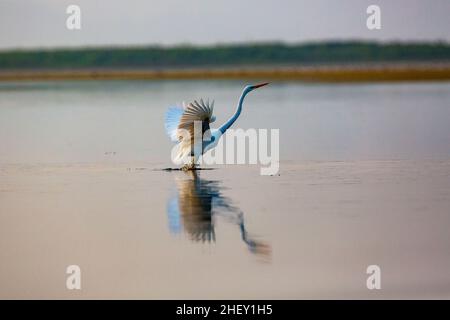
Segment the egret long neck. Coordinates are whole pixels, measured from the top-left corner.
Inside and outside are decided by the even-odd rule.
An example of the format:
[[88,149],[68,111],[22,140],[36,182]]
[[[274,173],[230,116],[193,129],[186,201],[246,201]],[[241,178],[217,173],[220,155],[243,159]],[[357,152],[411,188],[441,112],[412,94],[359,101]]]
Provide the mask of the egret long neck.
[[233,116],[225,123],[219,128],[219,129],[223,135],[227,129],[231,127],[234,122],[236,121],[240,114],[242,110],[242,107],[244,99],[248,92],[249,91],[244,90],[240,97],[237,108]]

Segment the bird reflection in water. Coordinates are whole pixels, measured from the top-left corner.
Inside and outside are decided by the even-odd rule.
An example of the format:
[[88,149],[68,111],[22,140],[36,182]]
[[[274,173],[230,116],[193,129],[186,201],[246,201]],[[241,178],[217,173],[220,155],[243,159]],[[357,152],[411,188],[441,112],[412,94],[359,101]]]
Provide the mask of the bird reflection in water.
[[271,251],[270,246],[250,236],[246,229],[244,221],[244,213],[238,208],[230,204],[230,200],[221,194],[221,187],[218,181],[211,181],[200,178],[196,171],[187,171],[182,178],[178,177],[176,180],[177,186],[177,192],[172,195],[169,200],[167,209],[169,220],[169,228],[172,233],[180,233],[184,230],[193,241],[206,242],[215,242],[215,231],[214,226],[216,218],[219,216],[239,227],[241,238],[251,253],[269,257]]

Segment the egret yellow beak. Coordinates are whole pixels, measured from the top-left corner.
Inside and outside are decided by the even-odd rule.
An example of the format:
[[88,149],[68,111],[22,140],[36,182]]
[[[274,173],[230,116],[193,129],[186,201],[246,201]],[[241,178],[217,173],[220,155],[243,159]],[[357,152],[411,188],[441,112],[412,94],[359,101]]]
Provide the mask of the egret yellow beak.
[[262,87],[269,84],[268,82],[264,83],[263,83],[252,86],[253,88],[254,89]]

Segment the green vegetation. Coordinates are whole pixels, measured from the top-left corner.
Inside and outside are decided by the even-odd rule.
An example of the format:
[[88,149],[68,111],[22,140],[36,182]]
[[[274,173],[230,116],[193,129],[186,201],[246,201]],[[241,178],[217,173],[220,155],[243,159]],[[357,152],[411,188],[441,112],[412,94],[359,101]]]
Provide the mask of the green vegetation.
[[384,44],[369,42],[327,42],[292,45],[277,43],[238,45],[222,45],[203,47],[186,46],[168,47],[160,47],[94,48],[39,50],[24,51],[18,50],[0,52],[0,70],[23,69],[63,69],[120,68],[169,68],[223,66],[299,64],[305,65],[323,63],[332,64],[374,62],[423,61],[450,61],[450,44],[444,43],[392,43]]

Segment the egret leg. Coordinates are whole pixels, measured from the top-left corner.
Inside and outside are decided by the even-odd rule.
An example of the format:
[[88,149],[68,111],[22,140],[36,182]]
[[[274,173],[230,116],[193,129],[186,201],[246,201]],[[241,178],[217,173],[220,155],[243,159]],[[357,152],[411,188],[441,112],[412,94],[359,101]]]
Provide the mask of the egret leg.
[[191,162],[187,164],[186,164],[181,168],[184,172],[185,171],[195,170],[197,166],[195,160],[194,156],[193,158],[192,156]]

